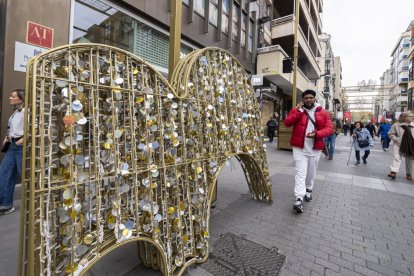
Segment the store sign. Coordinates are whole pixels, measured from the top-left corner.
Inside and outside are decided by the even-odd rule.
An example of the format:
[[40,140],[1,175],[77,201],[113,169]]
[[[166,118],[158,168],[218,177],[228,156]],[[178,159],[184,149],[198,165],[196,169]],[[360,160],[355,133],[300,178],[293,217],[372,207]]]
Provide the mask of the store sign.
[[253,86],[259,86],[263,85],[263,76],[261,75],[252,75],[251,80]]
[[46,27],[29,21],[27,21],[27,26],[26,41],[27,43],[47,48],[52,48],[53,46],[53,38],[54,30],[51,28]]
[[26,72],[26,65],[30,58],[39,54],[47,50],[46,48],[39,47],[19,42],[15,41],[15,52],[14,69],[15,71]]
[[343,112],[342,111],[338,111],[337,114],[337,119],[342,120],[343,120],[344,116]]

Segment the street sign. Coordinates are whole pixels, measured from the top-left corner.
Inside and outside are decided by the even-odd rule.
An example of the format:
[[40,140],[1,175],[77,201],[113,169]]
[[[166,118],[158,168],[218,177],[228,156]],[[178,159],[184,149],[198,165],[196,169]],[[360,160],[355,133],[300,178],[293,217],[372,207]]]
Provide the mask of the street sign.
[[44,48],[27,44],[15,41],[15,50],[14,69],[15,71],[26,72],[26,65],[30,58],[39,54],[47,50],[48,49]]
[[52,29],[30,21],[27,21],[27,25],[26,42],[30,44],[39,46],[47,48],[52,48],[53,46],[53,38],[54,30]]
[[263,76],[261,75],[252,75],[251,80],[253,86],[259,86],[263,85]]

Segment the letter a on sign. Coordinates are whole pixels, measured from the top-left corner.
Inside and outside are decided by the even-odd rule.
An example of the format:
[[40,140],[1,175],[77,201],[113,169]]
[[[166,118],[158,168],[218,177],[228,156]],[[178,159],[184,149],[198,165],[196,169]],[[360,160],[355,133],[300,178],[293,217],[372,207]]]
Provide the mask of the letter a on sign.
[[27,21],[27,27],[26,42],[31,44],[36,45],[47,48],[52,48],[53,46],[53,36],[54,30],[51,28],[46,27],[29,21]]

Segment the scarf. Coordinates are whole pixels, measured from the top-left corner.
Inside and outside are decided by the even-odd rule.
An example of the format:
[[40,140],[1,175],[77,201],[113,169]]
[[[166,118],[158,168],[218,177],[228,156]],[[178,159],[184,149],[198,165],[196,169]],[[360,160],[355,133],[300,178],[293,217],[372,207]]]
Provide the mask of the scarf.
[[412,126],[406,125],[401,125],[400,128],[401,126],[404,130],[404,134],[403,134],[401,143],[400,148],[400,154],[405,157],[409,157],[410,159],[414,159],[414,138],[413,138],[411,130]]
[[14,106],[14,109],[19,111],[20,113],[24,107],[24,102],[21,103]]

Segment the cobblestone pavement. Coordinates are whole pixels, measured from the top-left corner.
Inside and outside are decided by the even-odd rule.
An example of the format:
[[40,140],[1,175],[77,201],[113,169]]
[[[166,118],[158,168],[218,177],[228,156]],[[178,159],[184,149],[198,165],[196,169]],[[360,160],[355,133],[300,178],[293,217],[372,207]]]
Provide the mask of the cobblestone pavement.
[[[405,180],[404,163],[401,167],[402,171],[394,182],[387,178],[392,157],[389,152],[383,152],[377,139],[368,159],[368,165],[355,166],[355,156],[352,152],[350,164],[346,165],[350,150],[350,137],[338,136],[335,155],[332,161],[321,158],[319,165],[312,202],[306,203],[304,214],[297,214],[292,210],[294,178],[294,164],[291,151],[276,150],[276,143],[268,144],[268,159],[273,191],[274,202],[270,205],[252,200],[249,195],[248,188],[241,169],[235,159],[234,166],[224,168],[219,179],[217,208],[213,209],[210,223],[211,227],[211,245],[217,240],[219,233],[231,232],[240,235],[245,235],[247,239],[270,248],[275,247],[287,258],[281,274],[286,275],[414,275],[414,182]],[[137,246],[130,243],[108,255],[90,271],[89,275],[162,275],[137,265]],[[18,224],[18,211],[11,215],[0,217],[0,245],[0,275],[16,275]],[[201,276],[210,274],[198,267],[191,267],[187,274]]]

